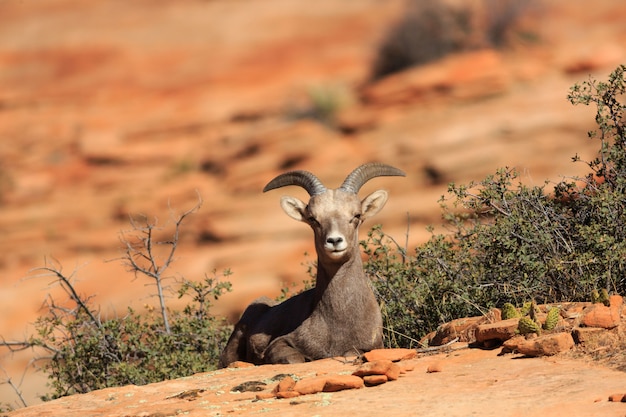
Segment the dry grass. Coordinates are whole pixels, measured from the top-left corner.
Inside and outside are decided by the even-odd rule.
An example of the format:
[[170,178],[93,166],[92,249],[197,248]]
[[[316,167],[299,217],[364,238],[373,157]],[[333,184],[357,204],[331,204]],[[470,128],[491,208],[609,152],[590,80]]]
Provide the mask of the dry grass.
[[577,359],[588,359],[593,362],[619,371],[626,372],[626,320],[623,320],[621,325],[616,328],[598,333],[594,335],[587,337],[583,343],[576,345],[573,349],[565,355]]

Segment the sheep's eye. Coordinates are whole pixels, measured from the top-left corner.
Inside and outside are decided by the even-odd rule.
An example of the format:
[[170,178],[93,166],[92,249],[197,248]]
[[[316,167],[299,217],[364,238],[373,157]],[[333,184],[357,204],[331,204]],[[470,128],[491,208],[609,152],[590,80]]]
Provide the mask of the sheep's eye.
[[308,219],[307,219],[310,224],[314,225],[318,225],[319,223],[315,217],[311,216],[309,216]]
[[355,214],[353,218],[353,222],[358,224],[359,222],[360,224],[361,219],[361,215],[362,214],[359,213]]

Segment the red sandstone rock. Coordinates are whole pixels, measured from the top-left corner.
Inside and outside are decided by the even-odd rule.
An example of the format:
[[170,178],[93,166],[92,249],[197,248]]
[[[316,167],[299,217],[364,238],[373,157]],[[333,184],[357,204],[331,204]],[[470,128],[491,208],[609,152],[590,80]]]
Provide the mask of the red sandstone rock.
[[429,346],[441,346],[451,341],[456,338],[461,342],[471,342],[475,341],[475,335],[476,329],[479,324],[488,323],[492,321],[486,321],[485,316],[478,317],[460,318],[444,324],[438,328],[434,335],[428,342]]
[[590,327],[579,327],[572,330],[572,335],[574,340],[576,344],[584,344],[590,341],[597,340],[602,334],[606,332],[606,329],[602,328]]
[[275,388],[275,392],[280,392],[293,391],[296,384],[296,382],[291,376],[287,376],[281,380],[277,385]]
[[601,304],[594,304],[584,309],[581,320],[581,324],[587,327],[599,327],[607,329],[611,329],[616,327],[619,325],[621,317],[621,305],[618,307],[608,307]]
[[353,375],[361,377],[369,375],[385,375],[390,380],[397,380],[400,374],[401,370],[400,366],[395,363],[388,360],[379,360],[372,362],[367,362],[360,366],[353,374]]
[[494,323],[484,324],[477,326],[475,336],[477,342],[483,342],[493,340],[505,341],[515,336],[518,325],[519,318],[514,318],[512,319],[504,320]]
[[327,376],[317,376],[319,377],[305,378],[297,381],[293,389],[303,395],[315,394],[316,393],[323,392],[327,380]]
[[554,334],[548,334],[528,340],[523,337],[517,337],[506,342],[503,347],[509,351],[515,352],[530,356],[551,356],[571,349],[574,345],[574,341],[570,333],[556,333]]
[[374,129],[379,122],[378,117],[378,112],[372,110],[367,107],[362,107],[354,106],[342,110],[338,113],[336,123],[339,129],[346,133],[354,133]]
[[309,378],[305,378],[296,382],[292,389],[284,392],[296,392],[301,395],[307,395],[322,392],[334,392],[349,389],[355,389],[364,387],[364,382],[362,378],[352,375],[326,375]]
[[360,377],[368,375],[385,375],[388,369],[392,362],[388,360],[377,360],[379,361],[368,362],[361,365],[357,369],[353,374]]
[[263,392],[257,393],[255,397],[258,400],[264,400],[274,398],[276,397],[276,393],[272,391],[265,391]]
[[276,398],[280,398],[283,399],[288,398],[292,398],[297,397],[301,395],[299,392],[295,391],[280,391],[276,393]]
[[[524,415],[533,416],[624,416],[624,407],[617,403],[607,403],[608,394],[624,392],[624,376],[621,372],[562,357],[551,360],[513,360],[496,352],[477,349],[463,349],[451,355],[439,354],[428,361],[443,361],[446,372],[436,375],[411,374],[388,386],[383,385],[378,388],[358,389],[317,398],[306,398],[294,406],[289,399],[281,401],[255,401],[255,397],[264,399],[273,397],[269,389],[258,393],[237,393],[217,388],[231,386],[247,381],[258,381],[280,374],[310,375],[315,372],[324,372],[331,375],[342,375],[355,369],[353,365],[332,360],[318,361],[300,364],[262,366],[234,371],[216,371],[148,385],[110,388],[67,397],[8,413],[12,417],[66,416],[77,417],[101,415],[112,416],[149,416],[186,414],[193,415],[219,414],[224,415],[312,415],[321,413],[325,415],[340,416],[358,413],[362,415],[465,415],[478,412],[488,403],[491,415],[510,415],[512,410],[522,410]],[[207,389],[197,398],[183,398],[179,393],[197,390],[199,386]],[[463,401],[439,401],[452,392],[463,392]],[[502,390],[507,386],[516,386],[516,395],[511,396],[509,390]],[[554,389],[554,381],[558,381],[568,389]],[[320,400],[325,403],[324,411],[319,408]],[[602,403],[593,403],[600,396]],[[574,391],[585,395],[571,395]]]
[[380,385],[387,382],[388,378],[384,375],[367,375],[362,378],[364,382],[365,386],[373,386]]
[[394,348],[396,349],[375,349],[370,351],[363,354],[363,358],[368,362],[372,362],[380,360],[388,360],[393,362],[415,358],[417,356],[417,352],[412,349]]
[[502,347],[502,353],[513,353],[517,352],[517,346],[525,340],[525,337],[521,335],[517,335],[503,342]]
[[334,375],[327,378],[323,388],[323,392],[334,392],[349,389],[358,389],[364,387],[364,383],[363,379],[357,376],[351,375]]
[[614,294],[609,297],[610,307],[613,308],[617,309],[621,309],[621,308],[623,304],[623,297],[618,294]]
[[401,371],[401,367],[394,363],[392,363],[385,374],[390,381],[396,380],[399,378]]

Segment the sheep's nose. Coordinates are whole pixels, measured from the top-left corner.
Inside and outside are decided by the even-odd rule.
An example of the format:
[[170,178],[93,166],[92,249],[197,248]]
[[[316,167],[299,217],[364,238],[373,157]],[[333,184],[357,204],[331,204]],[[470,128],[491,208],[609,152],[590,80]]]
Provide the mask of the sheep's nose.
[[326,240],[326,242],[334,246],[336,246],[343,242],[343,237],[339,236],[335,237],[328,237]]

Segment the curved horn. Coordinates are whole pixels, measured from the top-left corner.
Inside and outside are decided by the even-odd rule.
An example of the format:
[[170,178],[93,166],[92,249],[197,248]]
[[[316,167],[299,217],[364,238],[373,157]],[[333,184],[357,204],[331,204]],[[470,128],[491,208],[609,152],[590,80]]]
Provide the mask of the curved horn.
[[327,189],[315,175],[307,171],[293,171],[282,174],[276,177],[272,180],[264,187],[263,192],[282,187],[292,185],[300,186],[306,190],[310,196],[312,196],[324,193]]
[[401,170],[385,164],[379,163],[368,163],[360,166],[351,172],[346,178],[340,188],[342,190],[356,194],[366,182],[373,178],[383,176],[406,176],[406,174]]

